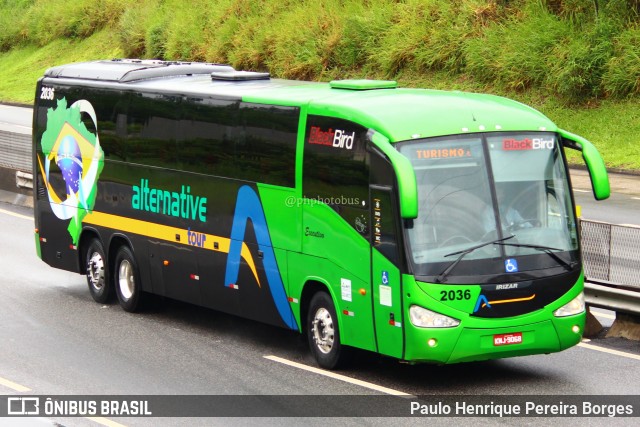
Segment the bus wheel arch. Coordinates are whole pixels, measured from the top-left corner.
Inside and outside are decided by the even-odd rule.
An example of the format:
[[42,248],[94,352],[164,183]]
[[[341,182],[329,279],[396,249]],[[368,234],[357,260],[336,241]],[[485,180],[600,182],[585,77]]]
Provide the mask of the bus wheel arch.
[[110,302],[113,296],[113,287],[110,281],[110,270],[108,267],[108,259],[101,240],[95,231],[88,231],[83,233],[79,246],[79,252],[81,271],[84,271],[90,293],[95,302],[104,304]]
[[138,264],[134,253],[128,240],[120,236],[115,236],[111,241],[109,249],[110,269],[113,279],[113,284],[118,301],[121,307],[128,312],[137,312],[141,308],[142,292],[142,286]]
[[301,297],[301,321],[311,352],[319,366],[326,369],[337,369],[345,365],[349,361],[350,349],[342,344],[340,338],[340,321],[330,292],[325,284],[313,281],[306,284]]

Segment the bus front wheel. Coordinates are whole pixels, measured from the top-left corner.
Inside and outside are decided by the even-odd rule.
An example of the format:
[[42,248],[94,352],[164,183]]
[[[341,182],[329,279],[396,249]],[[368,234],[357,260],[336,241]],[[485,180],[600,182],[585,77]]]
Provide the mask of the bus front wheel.
[[139,310],[142,291],[138,269],[134,254],[128,246],[124,245],[119,248],[115,258],[114,279],[117,297],[120,305],[126,312],[135,312]]
[[106,303],[110,301],[112,296],[112,287],[108,280],[107,273],[105,252],[101,241],[95,238],[90,241],[87,251],[85,260],[86,264],[86,274],[88,286],[92,297],[97,303]]
[[335,369],[345,364],[347,357],[348,349],[340,344],[340,335],[337,316],[331,297],[325,292],[318,292],[312,298],[309,307],[307,319],[307,335],[310,348],[319,366],[326,369]]

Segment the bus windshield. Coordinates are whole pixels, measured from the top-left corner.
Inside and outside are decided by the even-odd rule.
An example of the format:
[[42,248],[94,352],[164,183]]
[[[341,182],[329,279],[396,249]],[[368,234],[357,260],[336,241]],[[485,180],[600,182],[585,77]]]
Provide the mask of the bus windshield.
[[559,274],[576,266],[579,257],[576,223],[563,157],[555,134],[546,132],[507,133],[503,132],[453,136],[409,141],[397,144],[400,152],[410,159],[417,177],[419,209],[418,216],[407,229],[409,254],[415,274],[424,280],[447,283],[485,283],[506,280],[521,280]]

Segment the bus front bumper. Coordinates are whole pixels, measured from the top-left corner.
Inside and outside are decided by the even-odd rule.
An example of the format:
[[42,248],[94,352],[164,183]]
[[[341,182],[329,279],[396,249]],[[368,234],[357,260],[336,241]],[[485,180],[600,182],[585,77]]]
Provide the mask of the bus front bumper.
[[500,328],[480,328],[466,327],[462,324],[454,328],[418,328],[409,324],[406,333],[407,343],[406,347],[405,360],[412,362],[424,362],[445,364],[486,360],[501,358],[557,352],[578,344],[582,337],[586,314],[582,313],[577,315],[557,318],[540,322]]

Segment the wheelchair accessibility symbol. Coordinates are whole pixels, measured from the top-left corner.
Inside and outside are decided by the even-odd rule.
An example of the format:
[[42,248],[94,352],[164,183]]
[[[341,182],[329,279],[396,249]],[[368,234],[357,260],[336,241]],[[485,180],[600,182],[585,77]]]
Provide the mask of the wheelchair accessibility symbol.
[[389,273],[386,271],[382,271],[382,275],[381,280],[383,285],[388,285],[389,283]]
[[509,259],[505,260],[505,271],[509,273],[519,272],[518,271],[518,265],[516,259]]

